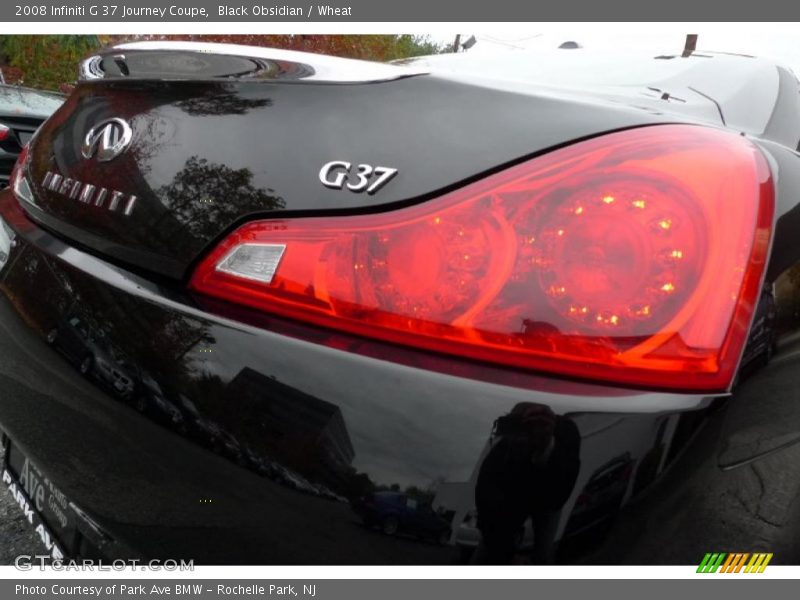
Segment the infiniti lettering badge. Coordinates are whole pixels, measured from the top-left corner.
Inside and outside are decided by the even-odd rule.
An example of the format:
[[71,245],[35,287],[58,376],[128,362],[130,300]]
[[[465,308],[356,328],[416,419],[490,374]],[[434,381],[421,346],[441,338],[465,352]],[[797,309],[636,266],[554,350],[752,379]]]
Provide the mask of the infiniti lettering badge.
[[65,197],[98,208],[104,208],[109,211],[119,211],[126,216],[130,216],[135,208],[137,197],[133,195],[127,195],[118,191],[100,187],[71,178],[65,178],[61,175],[52,171],[48,171],[42,181],[42,186],[46,189]]
[[126,121],[120,118],[110,118],[99,123],[88,131],[81,148],[81,152],[84,158],[88,159],[96,155],[97,160],[101,162],[110,161],[124,152],[130,144],[132,139],[132,129]]

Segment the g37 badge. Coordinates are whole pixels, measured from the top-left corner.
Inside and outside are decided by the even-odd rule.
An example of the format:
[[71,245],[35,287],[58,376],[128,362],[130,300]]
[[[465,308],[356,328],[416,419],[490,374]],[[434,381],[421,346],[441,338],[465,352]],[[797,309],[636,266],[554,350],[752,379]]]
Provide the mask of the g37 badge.
[[319,172],[319,178],[322,184],[329,188],[338,189],[346,188],[353,192],[359,193],[365,191],[369,194],[375,193],[397,174],[398,170],[393,168],[363,164],[356,165],[354,171],[351,163],[344,161],[332,161],[325,164]]

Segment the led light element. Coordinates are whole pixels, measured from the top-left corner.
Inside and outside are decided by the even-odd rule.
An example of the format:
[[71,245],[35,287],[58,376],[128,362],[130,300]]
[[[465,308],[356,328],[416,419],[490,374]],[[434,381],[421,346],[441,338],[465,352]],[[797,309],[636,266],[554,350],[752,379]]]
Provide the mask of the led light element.
[[260,244],[246,243],[238,246],[217,264],[216,270],[221,272],[255,281],[266,283],[271,283],[286,248],[284,244]]

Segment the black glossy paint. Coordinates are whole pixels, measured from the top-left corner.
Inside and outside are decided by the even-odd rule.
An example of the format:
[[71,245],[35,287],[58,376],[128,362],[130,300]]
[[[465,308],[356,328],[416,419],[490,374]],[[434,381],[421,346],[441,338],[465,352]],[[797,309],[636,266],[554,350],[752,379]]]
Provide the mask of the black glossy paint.
[[[190,223],[168,214],[172,236],[75,214],[38,192],[43,207],[58,218],[109,240],[101,249],[77,232],[78,246],[62,237],[76,232],[49,220],[57,236],[30,219],[7,190],[0,198],[0,316],[0,425],[11,444],[12,467],[19,475],[26,457],[75,504],[62,515],[44,513],[67,553],[82,556],[192,558],[205,563],[321,563],[440,564],[458,562],[696,563],[709,551],[775,552],[774,563],[800,563],[800,335],[800,249],[795,232],[800,225],[800,155],[783,141],[753,136],[765,151],[778,184],[775,236],[762,303],[751,336],[750,352],[732,396],[719,398],[618,389],[469,363],[360,340],[189,296],[181,282],[118,266],[119,259],[162,272],[170,272],[115,253],[114,248],[148,247],[184,266],[218,231],[187,232]],[[381,203],[408,201],[519,157],[601,130],[679,118],[600,102],[595,106],[539,97],[421,77],[370,86],[236,88],[268,90],[274,109],[315,89],[318,108],[312,142],[301,118],[288,116],[276,126],[295,143],[292,150],[234,154],[235,145],[210,136],[201,156],[210,157],[212,139],[227,152],[226,169],[264,164],[252,177],[271,184],[293,214],[330,208],[366,210]],[[46,128],[34,148],[34,177],[52,160],[62,167],[135,186],[146,180],[131,177],[132,156],[116,176],[77,165],[74,146],[79,127],[111,114],[140,114],[135,101],[122,102],[137,84],[115,86],[114,106],[97,95],[101,84],[85,85]],[[327,152],[373,151],[407,169],[381,197],[328,196],[317,184],[314,168]],[[397,490],[435,512],[398,531],[363,506],[376,492]],[[403,123],[374,124],[361,130],[340,124],[348,96],[354,113],[369,114],[370,99],[394,100]],[[174,109],[174,90],[148,83],[150,92],[139,97],[149,112]],[[171,176],[196,148],[174,145],[157,151]],[[783,132],[798,125],[800,112],[775,109],[769,127]],[[797,102],[797,81],[785,78],[774,97]],[[418,534],[440,519],[449,523],[450,538]],[[417,108],[413,120],[411,100],[439,109],[440,123]],[[186,83],[187,89],[221,91],[228,84]],[[181,115],[182,127],[217,118]],[[492,535],[478,550],[476,525]],[[230,131],[246,115],[219,119]],[[300,147],[307,149],[309,162],[290,160]]]

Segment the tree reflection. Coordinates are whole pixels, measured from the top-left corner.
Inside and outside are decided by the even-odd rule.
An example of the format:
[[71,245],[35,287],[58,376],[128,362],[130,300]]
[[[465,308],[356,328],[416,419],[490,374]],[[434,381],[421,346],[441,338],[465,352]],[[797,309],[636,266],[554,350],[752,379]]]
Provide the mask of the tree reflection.
[[272,100],[268,98],[248,98],[232,93],[218,93],[212,89],[198,95],[176,102],[175,106],[193,116],[214,116],[243,115],[252,109],[272,106]]
[[[254,212],[267,211],[285,208],[284,198],[270,194],[270,190],[255,187],[252,183],[253,175],[249,168],[235,169],[221,164],[211,163],[206,159],[194,155],[187,160],[185,165],[175,176],[171,183],[156,190],[156,194],[162,201],[165,211],[158,221],[164,218],[174,219],[193,236],[205,238],[209,231],[220,231],[243,215]],[[154,231],[163,231],[158,226]]]

